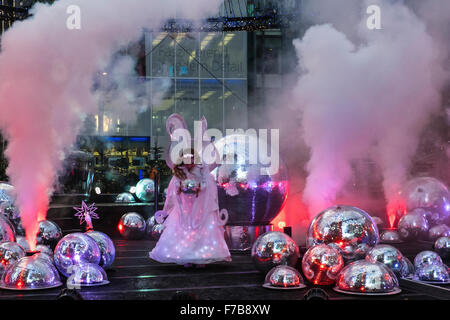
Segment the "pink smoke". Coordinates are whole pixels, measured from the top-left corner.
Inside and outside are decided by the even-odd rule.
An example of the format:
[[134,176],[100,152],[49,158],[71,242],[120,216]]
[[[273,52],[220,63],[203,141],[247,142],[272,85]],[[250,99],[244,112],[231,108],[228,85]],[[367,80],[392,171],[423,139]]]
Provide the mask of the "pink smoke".
[[[75,0],[60,0],[51,5],[37,4],[32,8],[33,17],[21,22],[16,22],[12,28],[2,35],[2,50],[0,56],[0,128],[9,142],[6,154],[9,160],[8,175],[17,192],[17,204],[21,211],[22,220],[31,251],[35,248],[39,220],[45,219],[53,184],[64,157],[64,151],[71,147],[82,123],[82,119],[88,114],[94,114],[97,109],[96,101],[91,92],[93,75],[107,65],[111,56],[121,47],[139,38],[144,27],[157,30],[163,21],[180,13],[187,18],[200,18],[214,12],[219,6],[220,0],[194,0],[188,1],[166,0],[97,0],[93,1]],[[81,12],[81,30],[71,30],[66,27],[66,21],[69,16],[66,12],[67,8],[74,5],[80,6]]]

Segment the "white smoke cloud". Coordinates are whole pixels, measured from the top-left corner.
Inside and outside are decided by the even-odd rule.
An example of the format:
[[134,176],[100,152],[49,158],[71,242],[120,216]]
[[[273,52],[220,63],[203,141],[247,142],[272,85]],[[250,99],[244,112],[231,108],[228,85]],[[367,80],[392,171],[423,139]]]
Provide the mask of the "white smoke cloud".
[[[64,151],[71,146],[80,128],[83,117],[87,114],[95,114],[97,110],[97,101],[91,92],[94,74],[108,65],[112,55],[125,45],[140,38],[143,28],[158,29],[164,20],[175,16],[195,19],[214,14],[219,5],[220,0],[126,0],[60,0],[51,5],[37,4],[32,9],[33,17],[21,22],[16,22],[13,27],[3,34],[1,40],[2,50],[0,56],[0,126],[9,143],[6,153],[9,160],[8,175],[17,192],[17,203],[21,211],[22,219],[31,249],[33,249],[39,220],[45,218],[52,186],[62,162]],[[70,30],[66,27],[67,7],[76,5],[81,9],[81,29]]]
[[[438,37],[434,37],[426,19],[418,16],[401,1],[380,1],[353,2],[353,1],[315,1],[310,4],[336,14],[329,14],[329,24],[316,25],[307,30],[303,38],[294,41],[300,66],[300,75],[295,91],[297,107],[302,113],[302,126],[304,139],[311,151],[311,157],[307,165],[308,175],[303,197],[312,216],[335,202],[337,195],[351,176],[351,161],[370,154],[382,169],[384,192],[390,206],[395,202],[398,189],[406,180],[411,158],[415,153],[420,133],[432,113],[440,109],[440,93],[446,77],[443,66],[444,58],[448,53]],[[369,30],[366,25],[365,8],[375,3],[381,7],[382,30]],[[344,11],[350,18],[346,25]],[[317,17],[322,23],[328,19]],[[359,16],[357,24],[353,18]],[[347,37],[346,30],[351,30]]]

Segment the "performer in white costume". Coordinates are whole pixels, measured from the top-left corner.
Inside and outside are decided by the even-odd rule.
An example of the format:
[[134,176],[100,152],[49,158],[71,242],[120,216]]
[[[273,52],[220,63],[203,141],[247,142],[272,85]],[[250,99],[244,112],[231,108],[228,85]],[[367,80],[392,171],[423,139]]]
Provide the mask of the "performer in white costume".
[[[163,209],[164,215],[168,216],[164,223],[165,228],[156,246],[150,253],[150,258],[163,263],[174,263],[189,266],[195,264],[200,266],[219,261],[231,261],[231,256],[224,238],[223,222],[219,216],[217,189],[215,181],[210,172],[213,166],[197,162],[198,156],[193,149],[185,149],[180,159],[174,164],[166,157],[169,167],[173,168],[174,175],[169,184],[166,201]],[[177,115],[172,116],[181,117]]]

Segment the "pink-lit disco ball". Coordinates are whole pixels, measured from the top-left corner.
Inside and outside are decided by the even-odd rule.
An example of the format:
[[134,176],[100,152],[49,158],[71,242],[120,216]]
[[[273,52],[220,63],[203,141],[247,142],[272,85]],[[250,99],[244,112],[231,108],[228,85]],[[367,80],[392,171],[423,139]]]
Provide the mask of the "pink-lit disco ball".
[[408,212],[418,208],[425,209],[428,213],[426,217],[430,225],[442,224],[443,223],[450,222],[450,194],[446,185],[437,179],[430,177],[420,177],[409,180],[401,190],[400,195],[405,201]]
[[303,258],[302,263],[302,268],[304,276],[311,282],[316,285],[324,286],[333,284],[344,265],[343,259],[340,253],[334,248],[325,244],[319,244],[321,245],[314,246],[308,249]]
[[288,176],[286,167],[280,159],[279,164],[279,168],[277,172],[271,172],[268,165],[264,165],[257,161],[252,161],[253,154],[250,151],[250,146],[258,143],[257,138],[252,136],[236,134],[227,136],[214,143],[218,151],[223,157],[224,162],[212,171],[218,187],[218,200],[220,209],[227,209],[229,216],[228,224],[235,225],[265,225],[270,223],[281,211],[286,201],[289,187]]
[[358,208],[351,206],[338,205],[329,208],[323,211],[316,216],[311,223],[308,229],[307,238],[307,247],[315,246],[322,243],[331,245],[339,251],[345,260],[355,260],[363,258],[368,250],[378,244],[379,240],[379,235],[377,227],[372,218],[364,211]]

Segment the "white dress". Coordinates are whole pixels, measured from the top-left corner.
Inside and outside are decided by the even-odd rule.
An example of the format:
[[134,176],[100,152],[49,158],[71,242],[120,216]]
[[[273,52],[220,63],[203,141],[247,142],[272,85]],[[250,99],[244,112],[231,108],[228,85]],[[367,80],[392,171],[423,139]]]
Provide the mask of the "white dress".
[[188,179],[193,180],[201,184],[201,190],[198,195],[187,193],[176,193],[181,181],[174,175],[169,184],[164,210],[169,214],[164,223],[165,227],[155,247],[150,253],[150,258],[163,263],[190,264],[206,264],[219,261],[231,261],[231,256],[224,238],[224,230],[219,220],[219,212],[216,183],[207,166],[197,165],[190,171],[183,169]]

